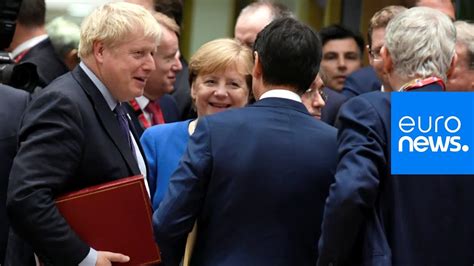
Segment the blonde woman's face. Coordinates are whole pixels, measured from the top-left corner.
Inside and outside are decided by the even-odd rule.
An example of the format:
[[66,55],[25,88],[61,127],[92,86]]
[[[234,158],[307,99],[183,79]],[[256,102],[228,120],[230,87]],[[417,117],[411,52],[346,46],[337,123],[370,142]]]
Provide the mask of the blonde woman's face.
[[194,100],[198,116],[201,116],[213,114],[233,108],[243,107],[247,104],[249,95],[249,89],[246,82],[245,75],[241,74],[235,67],[229,67],[225,70],[206,74],[198,74],[192,85],[191,92],[192,97]]

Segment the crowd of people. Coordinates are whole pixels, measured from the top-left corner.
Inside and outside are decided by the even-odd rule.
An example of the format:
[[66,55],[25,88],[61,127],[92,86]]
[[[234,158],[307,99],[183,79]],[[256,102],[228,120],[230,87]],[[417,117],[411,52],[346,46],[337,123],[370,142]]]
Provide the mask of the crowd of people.
[[[205,43],[186,62],[179,50],[183,5],[182,0],[133,0],[112,2],[100,6],[84,19],[80,28],[61,17],[45,25],[45,0],[23,0],[16,22],[16,30],[8,50],[16,63],[35,63],[39,79],[38,87],[31,93],[0,84],[0,218],[0,265],[109,265],[128,262],[132,258],[113,250],[98,250],[81,239],[62,216],[55,204],[55,199],[66,193],[134,175],[143,175],[150,197],[154,235],[161,252],[162,265],[401,265],[470,265],[474,263],[474,215],[472,211],[474,179],[471,175],[391,175],[390,115],[391,93],[462,91],[474,91],[474,24],[456,20],[453,3],[449,0],[418,0],[415,7],[387,6],[373,14],[368,27],[367,46],[361,35],[342,25],[334,24],[317,31],[299,20],[285,5],[267,0],[259,0],[242,9],[235,23],[234,38],[219,38]],[[365,51],[371,65],[362,67]]]

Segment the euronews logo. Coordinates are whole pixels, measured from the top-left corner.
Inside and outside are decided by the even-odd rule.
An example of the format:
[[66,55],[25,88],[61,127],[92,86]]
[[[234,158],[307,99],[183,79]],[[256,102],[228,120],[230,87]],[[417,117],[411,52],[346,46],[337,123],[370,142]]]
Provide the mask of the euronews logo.
[[463,144],[460,132],[462,128],[462,122],[460,118],[453,115],[445,117],[445,116],[429,116],[425,117],[421,116],[412,117],[414,116],[405,115],[398,120],[398,129],[403,133],[398,142],[398,152],[417,152],[422,153],[426,152],[441,153],[448,153],[468,152],[470,148],[468,144]]
[[390,151],[391,173],[399,175],[412,174],[417,175],[436,174],[474,174],[474,93],[470,92],[406,92],[402,93],[391,93]]

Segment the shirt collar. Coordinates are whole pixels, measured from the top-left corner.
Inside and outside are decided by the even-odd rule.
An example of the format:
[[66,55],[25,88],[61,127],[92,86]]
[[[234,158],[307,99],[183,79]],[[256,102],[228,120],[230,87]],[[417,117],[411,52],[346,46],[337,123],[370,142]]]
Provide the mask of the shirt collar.
[[136,97],[135,99],[139,106],[142,110],[145,110],[146,107],[150,101],[147,97],[143,96],[138,96],[140,97]]
[[91,80],[98,89],[102,95],[105,99],[109,107],[112,111],[114,110],[118,103],[118,101],[114,98],[110,92],[106,87],[88,67],[81,61],[79,65],[86,74]]
[[37,36],[28,40],[24,42],[14,49],[11,53],[11,57],[14,58],[16,57],[24,51],[30,49],[39,43],[47,39],[48,37],[48,35],[46,34],[42,34],[44,35]]
[[274,97],[275,98],[282,98],[291,100],[296,101],[302,103],[301,98],[299,95],[294,92],[288,90],[280,89],[273,89],[275,90],[271,90],[267,91],[261,95],[260,100],[266,98]]

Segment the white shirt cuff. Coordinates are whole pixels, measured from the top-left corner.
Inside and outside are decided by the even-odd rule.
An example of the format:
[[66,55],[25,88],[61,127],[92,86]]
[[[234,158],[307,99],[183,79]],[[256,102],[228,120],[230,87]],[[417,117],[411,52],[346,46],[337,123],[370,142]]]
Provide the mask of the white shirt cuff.
[[95,266],[97,261],[97,251],[92,248],[90,248],[90,250],[88,254],[79,264],[79,266]]

